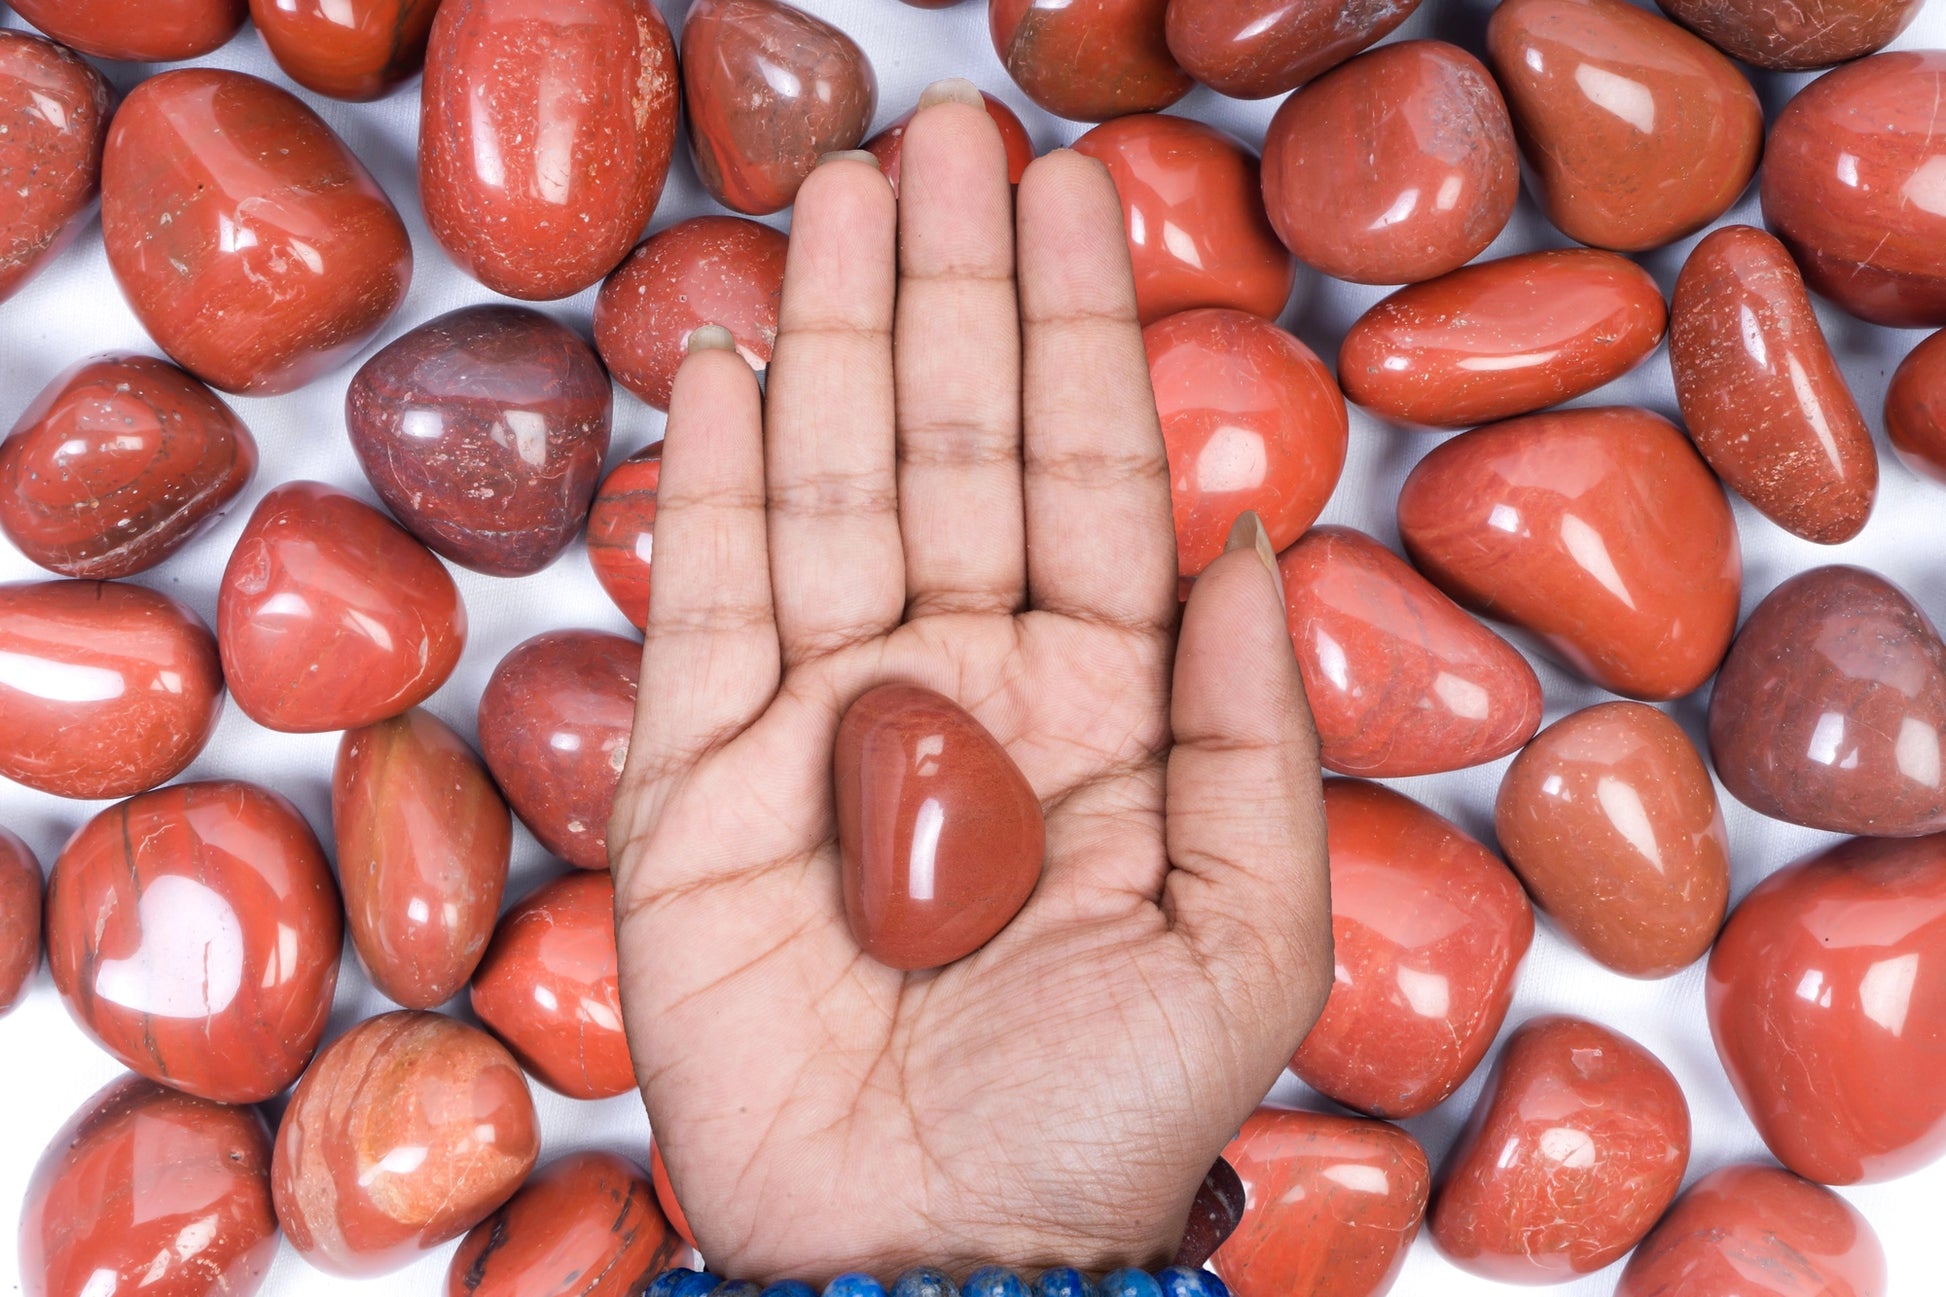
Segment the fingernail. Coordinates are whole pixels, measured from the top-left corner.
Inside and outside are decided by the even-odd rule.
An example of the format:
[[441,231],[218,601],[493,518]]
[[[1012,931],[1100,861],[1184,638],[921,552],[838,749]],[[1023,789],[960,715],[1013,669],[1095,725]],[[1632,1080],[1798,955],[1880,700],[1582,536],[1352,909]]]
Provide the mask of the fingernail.
[[706,324],[692,331],[688,337],[686,347],[686,353],[709,350],[736,352],[736,344],[733,334],[725,327],[714,324]]
[[983,107],[983,99],[977,87],[967,79],[955,77],[935,81],[922,92],[917,102],[917,110],[922,110],[940,103],[954,102],[974,107]]
[[829,151],[820,157],[818,165],[822,166],[837,161],[855,161],[877,166],[878,159],[870,152],[860,149]]
[[1276,555],[1260,516],[1253,510],[1246,510],[1239,516],[1229,532],[1225,546],[1226,553],[1246,548],[1254,548],[1258,556],[1273,576],[1279,576]]

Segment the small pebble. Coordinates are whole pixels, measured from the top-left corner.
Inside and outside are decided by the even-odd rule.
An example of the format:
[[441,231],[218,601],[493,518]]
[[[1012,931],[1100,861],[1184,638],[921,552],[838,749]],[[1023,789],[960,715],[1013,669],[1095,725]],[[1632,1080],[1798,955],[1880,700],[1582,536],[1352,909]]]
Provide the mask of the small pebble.
[[1100,1287],[1100,1297],[1163,1297],[1163,1291],[1154,1278],[1141,1270],[1126,1268],[1109,1273],[1102,1281]]
[[905,1272],[899,1276],[891,1292],[891,1297],[960,1297],[959,1289],[949,1277],[939,1270],[928,1267],[916,1267]]
[[1043,1272],[1037,1280],[1033,1291],[1035,1297],[1099,1297],[1098,1290],[1082,1273],[1070,1268],[1058,1268]]
[[834,1278],[824,1289],[822,1297],[886,1297],[885,1289],[871,1276],[859,1273],[847,1273]]
[[1029,1297],[1027,1286],[1016,1273],[1003,1267],[989,1266],[975,1271],[962,1288],[962,1297]]

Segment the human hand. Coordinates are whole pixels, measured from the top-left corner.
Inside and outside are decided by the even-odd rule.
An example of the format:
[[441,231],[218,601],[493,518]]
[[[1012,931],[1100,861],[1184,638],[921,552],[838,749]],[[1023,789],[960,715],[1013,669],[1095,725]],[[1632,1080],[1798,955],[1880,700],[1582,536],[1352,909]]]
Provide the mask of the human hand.
[[[1172,1254],[1198,1183],[1315,1021],[1333,977],[1317,748],[1260,525],[1203,574],[1179,620],[1169,478],[1139,330],[1118,197],[1100,165],[1064,150],[1035,161],[1013,194],[992,121],[949,88],[907,130],[899,199],[870,162],[839,157],[818,168],[799,193],[767,400],[733,350],[692,350],[677,378],[665,443],[655,541],[656,568],[634,738],[609,836],[617,885],[623,1003],[643,1094],[678,1196],[712,1265],[736,1277],[822,1279],[849,1269],[1160,1265]],[[862,955],[844,919],[830,767],[837,724],[854,697],[884,681],[913,681],[956,699],[1005,745],[1046,808],[1047,858],[1038,890],[1008,927],[977,953],[941,970],[905,975]]]

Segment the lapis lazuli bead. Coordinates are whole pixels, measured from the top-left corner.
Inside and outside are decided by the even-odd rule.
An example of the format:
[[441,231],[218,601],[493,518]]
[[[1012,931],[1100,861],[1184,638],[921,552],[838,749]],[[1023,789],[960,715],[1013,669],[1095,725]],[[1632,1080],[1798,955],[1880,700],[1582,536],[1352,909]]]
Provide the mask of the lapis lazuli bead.
[[1207,1297],[1208,1291],[1203,1271],[1187,1267],[1172,1266],[1157,1273],[1154,1277],[1165,1297]]
[[1131,1268],[1114,1271],[1103,1279],[1100,1286],[1100,1297],[1162,1297],[1162,1290],[1154,1278],[1143,1271]]
[[1034,1297],[1098,1297],[1098,1292],[1094,1284],[1080,1272],[1070,1268],[1057,1268],[1045,1271],[1038,1278],[1034,1287]]
[[799,1280],[785,1280],[773,1283],[761,1290],[760,1297],[819,1297],[818,1290],[809,1284]]
[[860,1273],[840,1274],[824,1287],[822,1297],[886,1297],[885,1289],[872,1276]]
[[725,1281],[712,1290],[709,1297],[761,1297],[762,1286],[752,1281]]
[[928,1267],[916,1267],[905,1272],[898,1277],[891,1291],[891,1297],[959,1297],[959,1290],[956,1284],[941,1271]]
[[1204,1270],[1200,1274],[1206,1297],[1231,1297],[1230,1291],[1222,1279],[1215,1272]]
[[683,1268],[675,1268],[662,1272],[644,1293],[644,1297],[707,1297],[715,1292],[724,1281],[719,1277],[706,1271],[699,1271]]
[[1028,1297],[1028,1289],[1019,1276],[1011,1270],[1002,1267],[990,1266],[976,1270],[961,1288],[962,1297]]

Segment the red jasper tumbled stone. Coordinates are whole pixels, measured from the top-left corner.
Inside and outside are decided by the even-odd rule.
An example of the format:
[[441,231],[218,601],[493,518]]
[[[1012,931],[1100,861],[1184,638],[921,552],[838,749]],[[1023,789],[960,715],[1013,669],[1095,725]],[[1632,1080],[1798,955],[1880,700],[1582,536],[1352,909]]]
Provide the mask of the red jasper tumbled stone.
[[1816,69],[1848,61],[1882,49],[1910,25],[1923,7],[1925,0],[1804,0],[1783,6],[1770,0],[1656,0],[1660,8],[1731,56],[1755,67],[1781,71]]
[[617,466],[600,485],[588,515],[587,544],[589,562],[600,585],[623,614],[637,629],[646,629],[651,585],[653,540],[662,447],[659,441],[637,452]]
[[1084,6],[1071,5],[1068,0],[988,0],[988,28],[995,52],[1013,80],[1037,105],[1059,116],[1079,121],[1102,121],[1132,113],[1157,111],[1183,97],[1194,85],[1169,51],[1164,29],[1168,0],[1099,0]]
[[1168,50],[1197,81],[1229,96],[1248,99],[1272,97],[1310,82],[1391,32],[1415,12],[1420,0],[1168,0],[1165,27]]
[[221,1103],[259,1103],[284,1089],[307,1064],[325,1028],[337,976],[342,930],[339,896],[328,863],[308,825],[286,799],[248,783],[225,781],[171,785],[117,804],[90,820],[65,846],[49,877],[46,911],[47,954],[56,987],[82,1028],[127,1067],[159,1082]]
[[27,33],[0,30],[0,191],[9,197],[0,215],[0,303],[6,300],[82,232],[99,199],[103,147],[114,97],[111,87],[97,71],[70,50]]
[[[1036,155],[1032,141],[1019,119],[1005,103],[982,91],[984,105],[1000,134],[1007,159],[1010,183],[1017,185]],[[902,151],[904,134],[916,112],[916,107],[869,139],[862,147],[875,156],[896,194],[902,172]]]
[[1902,462],[1917,474],[1946,484],[1946,329],[1921,341],[1895,369],[1885,397],[1884,421],[1889,440]]
[[860,947],[880,963],[905,971],[948,965],[980,948],[1001,931],[1027,901],[1039,881],[1047,841],[1040,801],[1000,743],[967,711],[930,689],[889,683],[869,690],[848,706],[838,730],[833,766],[847,918]]
[[424,61],[430,30],[440,0],[250,0],[251,18],[264,43],[284,73],[303,87],[333,98],[360,102],[380,98],[419,73]]
[[170,62],[198,57],[222,46],[239,30],[247,15],[247,0],[21,0],[10,5],[21,17],[57,41],[80,52],[104,59],[144,62]]
[[425,700],[450,676],[466,640],[466,611],[451,577],[433,555],[384,515],[352,497],[322,483],[299,481],[281,485],[264,496],[240,536],[223,575],[218,601],[218,634],[226,677],[239,706],[256,721],[272,729],[306,733],[353,728],[399,714]]
[[0,1016],[15,1007],[40,962],[42,945],[43,877],[39,862],[23,841],[9,830],[0,827]]
[[695,1244],[693,1233],[678,1202],[658,1145],[652,1137],[650,1144],[650,1171],[658,1202],[666,1218],[681,1237],[693,1248]]

